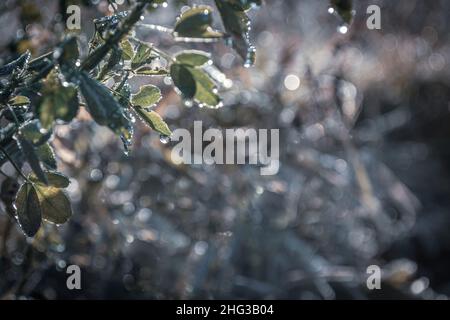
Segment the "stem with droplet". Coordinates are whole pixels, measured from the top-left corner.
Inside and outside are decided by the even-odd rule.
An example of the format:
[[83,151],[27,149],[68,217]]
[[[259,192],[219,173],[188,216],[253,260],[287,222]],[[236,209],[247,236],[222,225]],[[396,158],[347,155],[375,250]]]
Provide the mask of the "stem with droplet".
[[85,71],[89,71],[96,67],[100,62],[116,44],[120,42],[123,37],[130,32],[133,27],[139,20],[145,9],[152,1],[144,1],[136,4],[134,8],[115,33],[106,39],[105,43],[104,43],[92,52],[83,62],[80,68]]

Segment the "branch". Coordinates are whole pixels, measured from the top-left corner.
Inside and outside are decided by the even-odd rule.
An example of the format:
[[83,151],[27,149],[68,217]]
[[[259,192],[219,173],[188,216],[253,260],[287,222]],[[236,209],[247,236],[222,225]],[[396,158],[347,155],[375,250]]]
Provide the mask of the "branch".
[[152,1],[146,1],[144,2],[139,2],[134,8],[131,12],[129,16],[125,19],[119,29],[105,41],[106,42],[92,52],[82,63],[81,69],[85,71],[89,71],[96,67],[114,46],[119,43],[123,36],[129,33],[133,27],[139,20],[145,9]]

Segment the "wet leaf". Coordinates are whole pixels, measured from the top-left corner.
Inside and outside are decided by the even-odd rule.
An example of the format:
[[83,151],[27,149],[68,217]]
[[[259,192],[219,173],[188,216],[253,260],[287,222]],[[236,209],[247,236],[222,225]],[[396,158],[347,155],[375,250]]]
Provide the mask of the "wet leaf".
[[126,131],[130,130],[131,126],[129,118],[127,115],[126,111],[113,96],[109,89],[102,84],[91,78],[87,73],[83,72],[80,75],[80,89],[82,94],[86,101],[88,111],[99,125],[105,125],[118,134],[122,134]]
[[[57,188],[65,188],[69,186],[70,182],[70,181],[66,176],[61,173],[52,171],[45,171],[48,181],[48,186],[51,186]],[[31,181],[37,184],[42,185],[41,181],[34,174],[30,174],[28,178]]]
[[122,58],[125,60],[131,60],[134,56],[135,53],[132,44],[127,40],[123,40],[120,44],[120,46],[122,50]]
[[21,186],[19,190],[16,198],[15,203],[17,210],[17,215],[18,221],[22,229],[28,237],[32,237],[36,234],[39,229],[41,225],[42,218],[42,214],[39,200],[35,187],[30,183],[26,182]]
[[170,71],[171,77],[177,89],[181,92],[183,99],[193,99],[195,95],[196,91],[196,85],[195,80],[187,67],[183,65],[175,63],[171,65]]
[[40,184],[36,184],[35,187],[43,219],[56,224],[62,224],[68,221],[68,220],[72,215],[72,210],[71,206],[70,201],[64,190],[53,186],[44,186]]
[[181,93],[184,99],[193,99],[201,106],[205,106],[214,108],[219,106],[221,102],[220,98],[217,94],[217,89],[214,82],[202,69],[176,63],[171,66],[171,76],[175,85]]
[[132,69],[136,69],[146,64],[148,64],[152,62],[157,56],[158,55],[153,54],[151,47],[147,46],[146,44],[140,43],[137,48],[136,52],[131,62],[131,65]]
[[55,155],[53,150],[50,144],[49,143],[45,143],[41,145],[36,149],[36,150],[38,157],[45,167],[56,170],[55,169],[57,168],[57,164]]
[[136,106],[147,107],[153,106],[161,100],[161,92],[159,88],[155,86],[151,85],[145,85],[140,88],[138,93],[134,94],[131,99],[132,104]]
[[144,76],[162,76],[170,74],[168,73],[170,72],[166,69],[162,68],[153,68],[147,67],[143,66],[145,67],[140,67],[139,69],[135,70],[135,74],[137,75]]
[[40,123],[39,120],[35,119],[30,121],[29,121],[22,125],[19,130],[21,135],[26,139],[30,141],[34,146],[38,146],[41,145],[47,141],[48,141],[51,136],[52,131],[47,131],[41,130],[42,128]]
[[232,39],[232,46],[245,62],[245,66],[250,66],[254,64],[255,56],[255,49],[251,43],[249,38],[250,24],[250,20],[244,10],[239,9],[239,6],[236,6],[236,3],[244,1],[228,0],[214,0],[219,11],[226,31]]
[[36,149],[32,143],[21,135],[18,135],[18,141],[25,158],[33,171],[39,179],[41,181],[45,184],[47,184],[48,183],[47,178],[44,172],[40,163],[40,160]]
[[25,96],[20,96],[20,95],[15,97],[11,99],[10,99],[8,103],[12,106],[21,106],[28,105],[30,104],[30,100],[29,98]]
[[164,121],[159,114],[154,111],[148,111],[143,108],[144,107],[138,106],[134,106],[134,108],[136,112],[142,120],[146,122],[151,128],[164,136],[170,136],[172,133],[170,129],[166,123]]
[[39,108],[39,116],[42,127],[47,129],[51,127],[54,121],[58,119],[69,123],[76,115],[79,109],[79,104],[77,90],[72,86],[63,86],[53,72],[44,80],[44,86],[43,90],[44,96]]
[[223,34],[213,29],[212,26],[213,19],[212,18],[212,8],[209,6],[201,5],[189,9],[183,12],[179,17],[176,23],[174,30],[174,37],[195,38],[219,38],[223,36]]
[[221,101],[220,97],[216,94],[217,90],[216,86],[212,79],[201,69],[196,69],[188,67],[196,83],[196,92],[194,97],[195,101],[208,107],[217,107]]
[[211,61],[211,55],[208,53],[203,51],[193,50],[186,50],[176,55],[175,58],[178,63],[190,66],[196,67],[200,67],[206,64],[210,61]]

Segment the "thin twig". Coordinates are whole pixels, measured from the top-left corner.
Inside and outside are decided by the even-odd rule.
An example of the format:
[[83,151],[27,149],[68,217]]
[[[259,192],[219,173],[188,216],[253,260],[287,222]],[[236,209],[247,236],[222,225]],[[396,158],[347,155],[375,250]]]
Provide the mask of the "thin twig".
[[25,176],[21,170],[10,156],[6,150],[1,146],[0,147],[0,151],[2,151],[3,152],[5,156],[13,166],[20,176],[28,182],[29,181],[27,177]]
[[88,57],[82,62],[81,69],[85,71],[89,71],[96,67],[98,64],[108,53],[124,36],[130,32],[132,28],[140,19],[145,9],[152,1],[146,1],[137,3],[134,8],[115,33],[106,39],[105,43],[100,46],[88,55]]

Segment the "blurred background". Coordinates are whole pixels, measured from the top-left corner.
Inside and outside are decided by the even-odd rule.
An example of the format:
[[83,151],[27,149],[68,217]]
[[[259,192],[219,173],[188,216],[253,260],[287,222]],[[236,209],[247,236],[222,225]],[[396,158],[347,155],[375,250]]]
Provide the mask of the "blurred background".
[[[137,29],[137,36],[175,53],[184,48],[212,51],[215,64],[226,76],[220,91],[224,99],[224,108],[213,110],[183,104],[167,78],[133,78],[135,87],[145,83],[157,84],[165,95],[157,109],[172,129],[186,128],[192,131],[194,120],[203,120],[203,128],[280,128],[280,170],[276,176],[261,176],[259,167],[251,165],[174,165],[169,157],[174,142],[162,143],[158,134],[138,124],[131,152],[126,156],[120,140],[107,129],[96,125],[82,111],[71,125],[59,125],[52,141],[59,160],[59,170],[72,177],[69,189],[75,213],[65,226],[47,225],[34,240],[28,240],[6,214],[0,213],[0,298],[5,299],[194,299],[446,299],[450,292],[450,102],[450,2],[444,0],[354,1],[356,13],[353,23],[345,34],[341,33],[339,17],[328,13],[328,0],[266,0],[264,6],[250,13],[253,23],[251,37],[257,49],[256,66],[244,69],[241,59],[224,43],[202,44],[174,42],[170,35],[154,31]],[[62,7],[72,1],[6,1],[0,3],[1,57],[6,61],[29,48],[35,56],[49,51],[60,38],[64,28]],[[92,19],[109,13],[107,1],[83,1],[81,41],[86,44],[93,31]],[[145,17],[145,22],[172,26],[183,3],[171,4]],[[78,264],[82,271],[82,290],[67,290],[66,266]],[[367,267],[373,264],[382,267],[382,290],[367,290]],[[366,9],[371,3],[381,6],[381,30],[368,30]],[[13,173],[6,163],[2,170]]]

